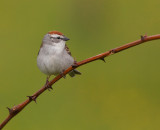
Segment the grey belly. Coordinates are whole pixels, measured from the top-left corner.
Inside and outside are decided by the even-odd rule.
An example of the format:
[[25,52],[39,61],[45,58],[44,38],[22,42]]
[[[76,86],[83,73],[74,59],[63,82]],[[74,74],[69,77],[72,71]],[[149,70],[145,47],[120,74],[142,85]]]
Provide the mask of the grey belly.
[[44,57],[46,58],[43,57],[41,60],[39,59],[40,62],[39,62],[38,66],[42,72],[48,75],[56,75],[61,73],[66,69],[71,66],[74,62],[74,60],[71,56],[67,55],[69,56],[58,57],[52,56],[53,57],[49,56]]

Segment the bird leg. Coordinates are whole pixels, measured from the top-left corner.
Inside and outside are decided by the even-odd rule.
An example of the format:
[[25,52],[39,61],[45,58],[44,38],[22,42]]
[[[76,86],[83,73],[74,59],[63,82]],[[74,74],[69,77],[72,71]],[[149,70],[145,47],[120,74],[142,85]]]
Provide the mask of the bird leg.
[[53,89],[51,85],[46,85],[50,82],[49,81],[50,76],[47,76],[45,86],[50,92],[50,89]]

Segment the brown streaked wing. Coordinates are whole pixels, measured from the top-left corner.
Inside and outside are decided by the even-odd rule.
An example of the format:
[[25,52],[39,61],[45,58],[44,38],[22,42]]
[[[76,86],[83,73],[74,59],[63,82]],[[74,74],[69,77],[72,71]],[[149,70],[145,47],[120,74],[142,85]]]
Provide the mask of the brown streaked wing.
[[65,45],[65,49],[70,56],[71,56],[71,53],[67,45]]
[[[70,56],[72,56],[70,51],[67,45],[65,45],[65,49]],[[75,64],[76,62],[75,57],[74,59]]]

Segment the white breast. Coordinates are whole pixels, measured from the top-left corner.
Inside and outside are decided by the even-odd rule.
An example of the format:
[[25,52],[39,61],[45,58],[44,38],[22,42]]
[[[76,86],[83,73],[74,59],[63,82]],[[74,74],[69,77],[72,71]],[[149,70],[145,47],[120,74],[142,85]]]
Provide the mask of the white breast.
[[61,73],[66,69],[72,65],[73,65],[74,61],[73,57],[72,57],[66,52],[65,47],[65,43],[59,43],[55,46],[51,45],[43,45],[43,46],[40,50],[39,54],[37,58],[37,65],[40,70],[44,73],[48,75],[56,75]]

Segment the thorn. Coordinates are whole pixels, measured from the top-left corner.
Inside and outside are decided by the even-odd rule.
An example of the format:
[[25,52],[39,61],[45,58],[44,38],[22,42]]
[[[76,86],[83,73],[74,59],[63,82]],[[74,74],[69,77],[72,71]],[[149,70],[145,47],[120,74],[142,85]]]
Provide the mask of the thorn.
[[144,41],[144,36],[141,35],[141,41]]
[[145,41],[147,37],[147,35],[143,35],[145,36],[141,35],[141,41]]
[[49,88],[53,90],[53,87],[50,85],[48,85],[48,89]]
[[35,101],[33,102],[38,103],[36,101],[36,97],[34,96],[26,96],[28,97],[30,101]]
[[7,108],[9,112],[10,114],[12,110],[12,108],[11,110],[8,106]]
[[111,51],[111,54],[115,54],[116,52],[115,48],[114,50],[113,48]]
[[49,92],[51,88],[53,91],[53,87],[50,85],[45,84],[47,85],[44,86],[48,89]]
[[26,96],[30,99],[28,100],[33,100],[32,97],[33,96]]
[[99,59],[106,63],[105,59],[103,58]]

